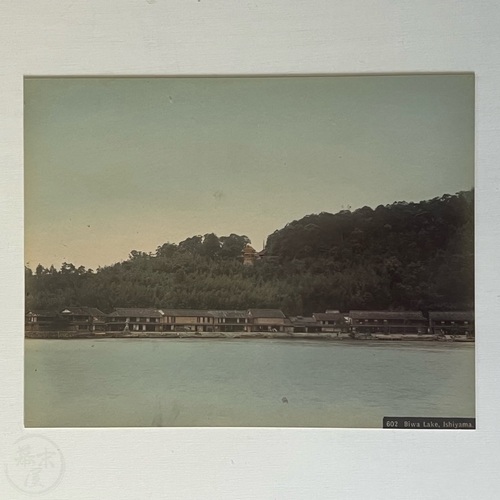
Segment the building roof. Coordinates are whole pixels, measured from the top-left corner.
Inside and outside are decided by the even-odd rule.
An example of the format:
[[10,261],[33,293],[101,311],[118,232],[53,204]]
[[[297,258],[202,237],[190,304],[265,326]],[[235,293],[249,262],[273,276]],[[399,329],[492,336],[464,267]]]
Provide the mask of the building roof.
[[353,319],[362,319],[393,320],[425,320],[425,318],[420,311],[367,311],[355,310],[349,312],[349,316]]
[[257,252],[250,244],[246,244],[242,251],[242,253],[249,253],[256,254]]
[[113,312],[108,315],[110,317],[162,317],[160,310],[152,308],[115,308]]
[[86,316],[107,316],[103,312],[96,308],[92,307],[88,307],[84,306],[85,307],[67,307],[62,309],[60,313],[64,315]]
[[248,311],[248,315],[253,317],[264,318],[278,318],[282,319],[286,317],[285,316],[284,314],[281,310],[275,309],[249,309]]
[[29,315],[41,317],[54,317],[58,315],[57,311],[53,310],[29,310],[25,315]]
[[453,311],[437,312],[431,311],[433,312],[429,312],[429,319],[436,321],[474,321],[474,311]]
[[211,316],[221,318],[246,318],[247,316],[247,311],[245,310],[210,310],[206,312]]
[[320,326],[320,324],[313,318],[315,317],[311,317],[295,316],[297,317],[292,317],[290,318],[291,322],[294,326],[305,326],[309,327],[314,326]]
[[330,321],[339,320],[343,319],[345,315],[338,312],[332,313],[334,312],[328,312],[324,313],[313,313],[313,316],[316,320],[321,321]]
[[172,316],[195,317],[211,317],[212,315],[209,310],[185,309],[163,309],[163,308],[159,310],[166,316]]

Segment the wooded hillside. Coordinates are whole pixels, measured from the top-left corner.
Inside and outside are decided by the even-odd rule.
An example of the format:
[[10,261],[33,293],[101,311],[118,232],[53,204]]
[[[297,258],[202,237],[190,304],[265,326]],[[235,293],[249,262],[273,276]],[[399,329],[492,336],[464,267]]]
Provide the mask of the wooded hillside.
[[95,306],[108,313],[113,307],[151,307],[225,309],[280,308],[288,315],[307,314],[332,309],[390,309],[441,310],[472,309],[474,297],[474,201],[473,190],[417,203],[398,202],[373,209],[368,207],[333,214],[325,213],[309,215],[276,231],[268,237],[265,257],[251,266],[242,266],[241,251],[249,241],[247,237],[233,234],[219,238],[213,233],[189,238],[178,244],[164,243],[153,254],[133,250],[126,261],[92,271],[66,262],[58,269],[39,266],[34,270],[26,268],[26,309],[57,309],[70,305]]

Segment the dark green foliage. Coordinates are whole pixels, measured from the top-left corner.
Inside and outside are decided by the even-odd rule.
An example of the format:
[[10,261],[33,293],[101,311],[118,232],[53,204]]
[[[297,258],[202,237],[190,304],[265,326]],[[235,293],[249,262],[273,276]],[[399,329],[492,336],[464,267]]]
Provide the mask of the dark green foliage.
[[322,273],[326,282],[307,297],[314,305],[326,303],[338,309],[372,308],[411,309],[473,309],[474,285],[474,201],[473,190],[417,203],[398,202],[387,206],[380,206],[375,209],[364,207],[353,212],[343,211],[335,215],[325,213],[307,216],[273,233],[268,239],[268,252],[279,257],[282,265],[299,260],[310,273]]
[[64,262],[59,271],[38,265],[35,271],[26,270],[26,309],[56,309],[70,305],[95,306],[106,312],[118,307],[214,308],[220,309],[280,308],[287,314],[309,314],[330,309],[418,309],[422,310],[473,309],[474,285],[474,203],[473,190],[418,203],[399,202],[374,209],[364,207],[353,212],[325,213],[309,215],[288,225],[269,236],[266,248],[268,258],[259,261],[252,267],[242,266],[241,253],[249,238],[233,234],[219,238],[213,233],[189,238],[178,244],[166,243],[158,247],[155,254],[132,250],[127,261],[93,271]]

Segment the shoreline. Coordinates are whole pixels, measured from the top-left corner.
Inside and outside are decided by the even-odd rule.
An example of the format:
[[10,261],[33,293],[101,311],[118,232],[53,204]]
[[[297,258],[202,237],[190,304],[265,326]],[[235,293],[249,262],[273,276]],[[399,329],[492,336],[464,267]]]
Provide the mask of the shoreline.
[[227,339],[250,340],[254,339],[287,340],[316,340],[337,342],[348,341],[355,341],[364,342],[368,341],[393,342],[408,341],[431,342],[451,342],[474,343],[476,339],[463,336],[454,336],[448,335],[440,337],[430,334],[359,334],[354,338],[346,333],[294,333],[272,332],[146,332],[130,333],[126,335],[116,332],[83,333],[63,331],[49,331],[45,332],[25,332],[25,339],[69,340],[78,339],[94,340],[99,339],[178,339]]

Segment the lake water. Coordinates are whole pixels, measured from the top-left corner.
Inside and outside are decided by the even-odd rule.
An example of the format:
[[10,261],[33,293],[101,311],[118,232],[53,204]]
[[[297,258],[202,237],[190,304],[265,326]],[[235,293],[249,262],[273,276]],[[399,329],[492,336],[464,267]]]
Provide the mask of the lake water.
[[450,343],[335,341],[139,339],[53,340],[25,339],[25,425],[29,427],[180,426],[381,427],[383,416],[471,417],[475,415],[474,364],[474,344]]

